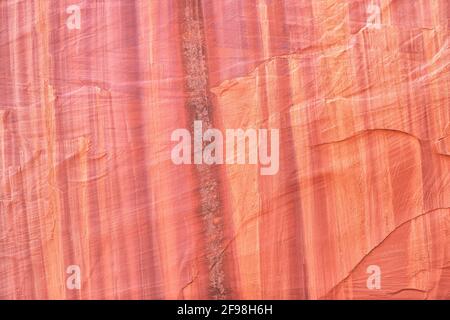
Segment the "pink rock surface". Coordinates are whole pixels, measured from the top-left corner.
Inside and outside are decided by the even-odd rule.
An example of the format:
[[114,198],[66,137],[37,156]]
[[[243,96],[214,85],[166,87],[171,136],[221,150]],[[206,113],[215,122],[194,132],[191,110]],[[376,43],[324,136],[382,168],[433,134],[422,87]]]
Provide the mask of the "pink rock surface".
[[[0,299],[450,299],[450,101],[449,2],[445,0],[160,0],[57,0],[5,0],[0,2],[0,289]],[[281,142],[278,174],[262,176],[258,165],[175,165],[171,159],[171,133],[178,128],[191,128],[195,119],[212,129],[251,128],[279,129]],[[68,266],[79,266],[81,288],[68,288]],[[370,266],[380,267],[380,288],[370,288]],[[74,17],[70,5],[80,6],[80,28],[70,28],[66,22]]]

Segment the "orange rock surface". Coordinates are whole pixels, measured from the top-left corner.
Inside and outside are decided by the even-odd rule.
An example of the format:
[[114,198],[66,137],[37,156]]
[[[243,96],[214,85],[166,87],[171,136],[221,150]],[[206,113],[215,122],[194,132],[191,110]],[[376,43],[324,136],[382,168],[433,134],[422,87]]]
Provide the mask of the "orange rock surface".
[[[449,39],[450,3],[446,0],[108,0],[91,1],[5,0],[0,2],[0,299],[450,299],[450,62]],[[277,128],[281,135],[279,173],[267,176],[260,175],[258,165],[175,165],[171,159],[171,133],[178,128],[191,128],[194,119],[225,132],[227,128]],[[69,288],[67,267],[80,266],[80,289]],[[380,288],[368,288],[369,266],[380,267]],[[65,10],[72,5],[80,6],[79,28],[69,27],[72,13]]]

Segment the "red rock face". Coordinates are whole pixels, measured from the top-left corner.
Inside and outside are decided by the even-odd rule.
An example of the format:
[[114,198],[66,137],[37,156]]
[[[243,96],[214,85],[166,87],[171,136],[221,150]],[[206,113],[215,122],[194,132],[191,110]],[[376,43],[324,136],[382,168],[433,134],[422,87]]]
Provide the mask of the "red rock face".
[[[174,0],[160,1],[140,0],[88,1],[6,0],[0,2],[0,290],[1,299],[450,299],[450,161],[449,30],[450,6],[447,0],[281,0]],[[170,139],[173,131],[184,127],[193,134],[193,121],[201,121],[204,129],[279,129],[279,170],[273,175],[260,175],[261,164],[174,164],[170,155],[176,143]]]

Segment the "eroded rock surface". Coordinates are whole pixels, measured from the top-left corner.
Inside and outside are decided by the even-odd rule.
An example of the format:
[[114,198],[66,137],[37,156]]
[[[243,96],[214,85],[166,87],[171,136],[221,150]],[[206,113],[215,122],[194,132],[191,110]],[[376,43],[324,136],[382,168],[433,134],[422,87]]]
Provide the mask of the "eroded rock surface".
[[[450,298],[450,77],[449,35],[450,5],[447,0],[224,0],[137,0],[91,1],[3,0],[0,4],[0,299],[446,299]],[[278,174],[262,176],[257,164],[175,165],[171,159],[171,133],[180,127],[193,131],[193,121],[202,120],[204,128],[279,129],[281,142]],[[380,270],[379,282],[372,282],[371,270]],[[69,283],[77,269],[80,282]]]

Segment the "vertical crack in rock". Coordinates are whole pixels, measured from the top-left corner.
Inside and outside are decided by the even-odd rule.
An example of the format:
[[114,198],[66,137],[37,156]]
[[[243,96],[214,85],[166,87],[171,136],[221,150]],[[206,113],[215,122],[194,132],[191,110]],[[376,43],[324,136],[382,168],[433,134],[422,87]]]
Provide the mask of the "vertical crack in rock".
[[[211,106],[208,94],[208,77],[205,53],[205,43],[200,0],[185,0],[183,8],[182,42],[183,48],[183,60],[185,71],[185,85],[187,94],[186,107],[191,117],[192,123],[191,132],[193,136],[193,121],[202,121],[203,131],[212,128]],[[219,194],[219,184],[213,167],[206,164],[196,164],[196,168],[199,179],[200,208],[206,234],[206,254],[209,272],[209,289],[211,296],[215,299],[225,299],[227,295],[224,283],[225,277],[223,266],[223,255],[221,255],[223,239],[223,227]]]

